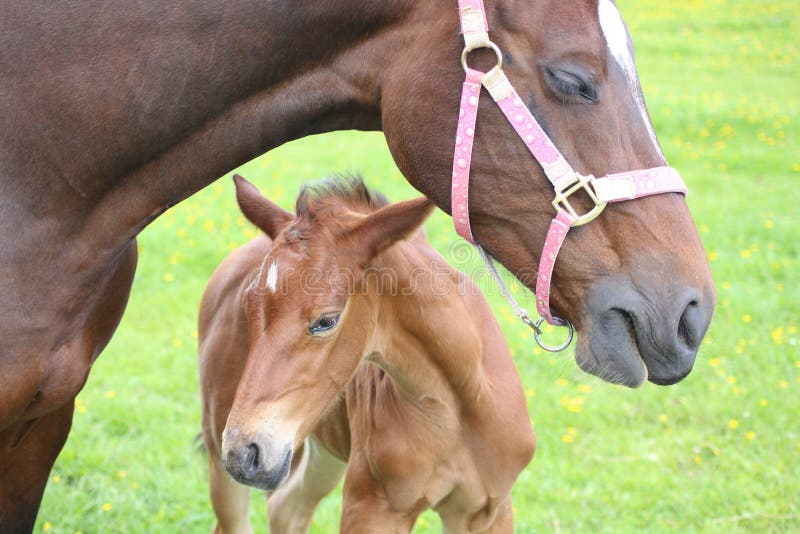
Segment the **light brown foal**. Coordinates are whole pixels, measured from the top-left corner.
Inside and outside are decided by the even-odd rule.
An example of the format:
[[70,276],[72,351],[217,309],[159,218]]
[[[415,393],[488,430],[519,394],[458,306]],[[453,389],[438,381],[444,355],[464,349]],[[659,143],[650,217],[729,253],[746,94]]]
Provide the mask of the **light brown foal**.
[[535,441],[520,380],[501,331],[482,295],[467,277],[450,267],[418,230],[432,208],[424,198],[392,204],[370,193],[359,179],[337,179],[299,194],[295,216],[267,200],[248,182],[236,176],[237,197],[243,214],[265,233],[231,254],[212,276],[201,305],[199,327],[204,440],[208,450],[211,498],[218,521],[214,532],[251,532],[248,515],[249,489],[233,480],[269,491],[270,532],[306,532],[318,502],[345,476],[341,530],[350,533],[410,532],[419,514],[430,507],[439,512],[445,532],[513,532],[510,487],[534,454]]

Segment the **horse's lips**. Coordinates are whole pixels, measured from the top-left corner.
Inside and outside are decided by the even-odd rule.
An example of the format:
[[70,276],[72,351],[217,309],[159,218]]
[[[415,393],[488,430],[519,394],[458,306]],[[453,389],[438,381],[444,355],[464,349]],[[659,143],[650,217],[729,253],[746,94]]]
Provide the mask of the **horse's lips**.
[[576,362],[583,370],[608,382],[634,388],[640,387],[648,379],[648,370],[639,348],[635,331],[629,315],[622,310],[611,309],[601,315],[597,320],[590,323],[584,332],[579,332],[575,354]]

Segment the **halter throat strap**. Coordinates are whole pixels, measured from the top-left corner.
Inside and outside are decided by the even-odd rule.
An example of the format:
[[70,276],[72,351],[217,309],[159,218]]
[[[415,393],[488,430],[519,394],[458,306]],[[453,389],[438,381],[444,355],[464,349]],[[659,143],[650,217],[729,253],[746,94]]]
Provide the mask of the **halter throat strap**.
[[[451,211],[457,233],[471,243],[475,244],[469,217],[469,179],[474,136],[481,88],[485,88],[541,168],[555,190],[554,200],[555,216],[549,226],[539,263],[536,284],[536,304],[539,315],[551,325],[569,325],[571,338],[572,327],[566,320],[553,316],[549,305],[553,271],[558,253],[570,229],[594,220],[609,202],[617,202],[670,192],[687,194],[687,187],[677,171],[667,166],[610,174],[599,178],[579,174],[571,167],[519,96],[502,70],[502,52],[488,37],[488,25],[482,0],[459,0],[459,11],[465,47],[461,59],[466,74],[462,89],[455,143],[451,191]],[[486,73],[470,68],[467,64],[467,53],[478,48],[491,48],[497,56],[497,65]],[[570,197],[580,190],[584,191],[595,205],[587,212],[580,214],[570,202]],[[540,320],[534,324],[506,289],[504,293],[518,315],[528,324],[539,326]],[[494,268],[488,255],[481,249],[482,255],[492,272]],[[537,336],[537,341],[548,350],[553,349],[543,345]]]

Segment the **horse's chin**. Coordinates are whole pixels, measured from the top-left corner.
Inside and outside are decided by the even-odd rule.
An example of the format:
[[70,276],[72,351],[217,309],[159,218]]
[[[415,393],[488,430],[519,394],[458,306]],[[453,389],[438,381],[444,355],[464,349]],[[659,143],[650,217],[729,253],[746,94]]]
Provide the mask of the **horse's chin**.
[[629,320],[624,313],[611,310],[601,316],[597,322],[591,323],[585,332],[579,332],[575,354],[576,362],[582,370],[610,383],[622,385],[632,388],[639,388],[648,378],[648,370],[637,345],[635,333]]

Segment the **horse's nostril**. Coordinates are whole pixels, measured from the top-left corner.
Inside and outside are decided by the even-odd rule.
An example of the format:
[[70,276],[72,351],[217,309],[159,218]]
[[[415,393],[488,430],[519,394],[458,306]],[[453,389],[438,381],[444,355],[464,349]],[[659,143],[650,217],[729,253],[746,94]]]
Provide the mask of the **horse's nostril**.
[[699,304],[697,300],[691,300],[683,311],[678,324],[678,337],[689,349],[693,350],[697,349],[705,331],[705,321]]
[[260,456],[259,448],[257,444],[250,442],[247,447],[247,453],[244,460],[244,465],[247,472],[248,476],[253,476],[259,470],[260,464]]

